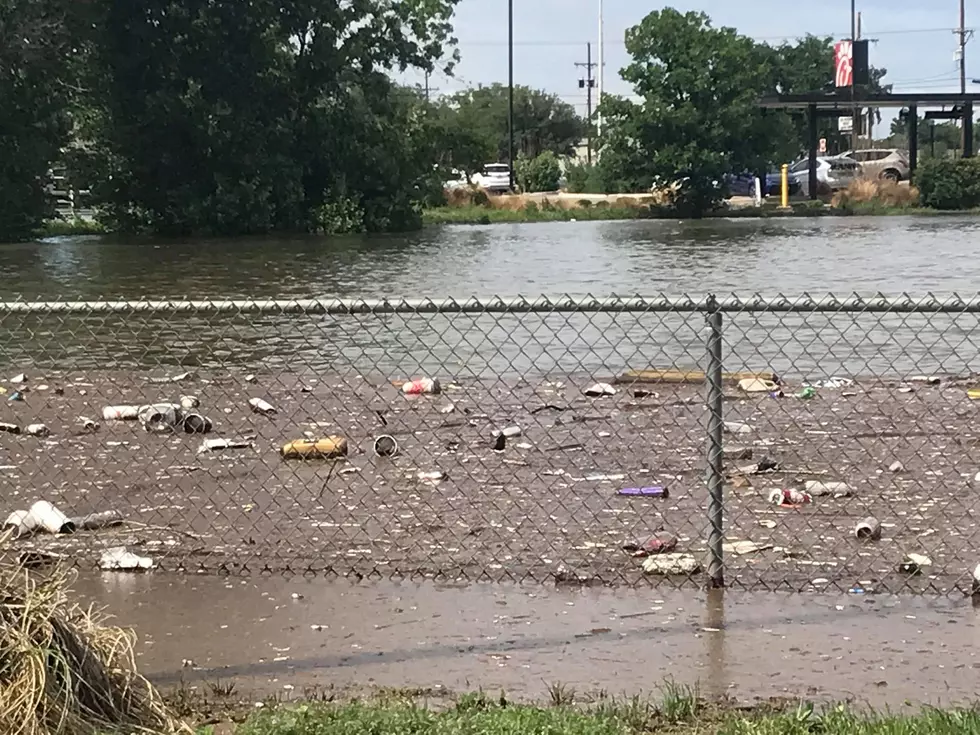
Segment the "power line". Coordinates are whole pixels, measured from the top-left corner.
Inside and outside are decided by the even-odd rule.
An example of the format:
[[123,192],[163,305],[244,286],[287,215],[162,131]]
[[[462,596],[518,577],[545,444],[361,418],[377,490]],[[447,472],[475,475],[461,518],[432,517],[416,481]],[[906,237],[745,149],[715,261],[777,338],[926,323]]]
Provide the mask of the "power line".
[[[942,27],[940,28],[908,29],[888,29],[874,32],[874,36],[890,36],[947,33],[960,33],[960,27]],[[515,40],[514,45],[518,47],[579,47],[589,42],[584,40],[560,40],[531,39],[519,41]],[[846,36],[846,32],[839,31],[828,33],[810,33],[783,35],[761,36],[749,37],[756,41],[802,40],[808,37],[823,38],[836,38]],[[504,40],[489,39],[483,40],[471,40],[461,39],[456,43],[460,47],[484,47],[507,46],[508,42]],[[625,41],[621,39],[607,39],[604,43],[619,46],[625,46]],[[976,29],[966,28],[967,35],[972,35]]]

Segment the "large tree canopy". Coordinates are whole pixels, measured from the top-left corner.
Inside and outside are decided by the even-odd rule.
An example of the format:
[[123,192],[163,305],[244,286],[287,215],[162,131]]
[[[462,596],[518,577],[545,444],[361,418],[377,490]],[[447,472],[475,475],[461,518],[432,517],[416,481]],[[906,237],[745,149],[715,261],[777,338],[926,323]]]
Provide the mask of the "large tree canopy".
[[21,239],[29,236],[53,211],[52,203],[46,193],[49,169],[68,140],[70,125],[68,106],[73,95],[71,39],[68,31],[72,24],[72,4],[63,0],[0,0],[0,241]]
[[[509,153],[508,114],[508,86],[500,84],[467,90],[441,100],[435,115],[447,132],[447,144],[460,146],[452,163],[472,171],[491,161],[506,161]],[[555,95],[523,86],[516,86],[514,90],[514,115],[515,153],[533,158],[546,151],[559,155],[570,155],[586,135],[586,123],[577,114],[573,106]]]
[[[611,189],[640,190],[654,186],[675,185],[678,207],[696,215],[716,204],[724,191],[719,185],[726,174],[765,170],[774,164],[792,160],[806,148],[804,121],[785,112],[761,110],[757,102],[763,95],[817,91],[832,85],[834,64],[832,40],[808,37],[796,44],[771,47],[741,35],[731,28],[715,28],[706,14],[668,9],[653,12],[626,33],[626,46],[632,62],[621,72],[640,102],[610,96],[602,100],[601,107],[606,124],[602,142],[602,178]],[[835,120],[825,125],[825,136],[837,135]],[[884,70],[875,70],[873,83],[879,87]]]
[[451,41],[449,22],[456,0],[362,0],[344,3],[304,0],[287,3],[229,0],[92,0],[97,10],[90,39],[89,83],[94,111],[84,134],[95,142],[93,159],[106,214],[117,225],[180,233],[227,233],[349,228],[384,229],[410,224],[414,188],[427,171],[415,133],[414,107],[397,90],[388,72],[412,67],[433,68]]
[[679,182],[678,204],[696,214],[702,212],[716,200],[717,182],[728,172],[757,170],[765,165],[780,118],[761,114],[758,98],[770,89],[774,76],[772,55],[750,39],[728,28],[714,28],[705,14],[667,9],[649,14],[639,25],[626,32],[626,47],[632,61],[621,73],[643,102],[611,98],[602,100],[606,129],[603,142],[603,166],[614,169],[628,187],[639,189]]

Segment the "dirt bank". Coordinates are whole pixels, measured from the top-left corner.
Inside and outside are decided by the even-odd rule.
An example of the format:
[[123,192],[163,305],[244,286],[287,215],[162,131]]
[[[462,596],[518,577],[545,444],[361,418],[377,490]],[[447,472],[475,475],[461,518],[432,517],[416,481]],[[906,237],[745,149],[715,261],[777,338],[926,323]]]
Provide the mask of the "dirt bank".
[[[3,402],[0,419],[24,425],[42,420],[54,432],[48,439],[0,433],[6,512],[44,498],[71,515],[115,509],[130,521],[119,529],[20,540],[18,546],[64,553],[82,565],[93,566],[105,548],[122,544],[150,556],[164,569],[251,572],[263,570],[450,579],[551,580],[562,565],[584,579],[611,584],[646,583],[639,562],[620,550],[624,542],[664,529],[679,535],[679,549],[705,558],[706,512],[703,386],[651,386],[659,395],[636,399],[627,385],[614,397],[591,399],[581,393],[589,378],[481,383],[444,378],[445,394],[410,399],[385,380],[351,376],[316,380],[293,375],[260,375],[253,384],[240,375],[205,374],[180,384],[152,382],[162,375],[105,373],[29,375],[31,389],[23,402]],[[728,556],[728,584],[755,588],[788,589],[940,590],[965,589],[980,555],[973,541],[978,516],[971,486],[978,467],[971,455],[978,439],[975,407],[961,384],[915,385],[914,392],[902,392],[900,383],[869,382],[848,388],[822,389],[813,400],[732,395],[725,403],[726,420],[747,422],[752,433],[725,438],[781,465],[779,472],[739,479],[726,487],[726,535],[730,541],[754,541],[767,549]],[[252,448],[199,454],[202,436],[148,434],[135,422],[102,422],[103,405],[174,400],[187,393],[198,395],[218,437],[249,438]],[[279,457],[278,446],[305,433],[347,435],[351,449],[346,461],[288,462]],[[801,509],[776,508],[767,501],[768,492],[798,480],[844,480],[856,491],[853,498],[820,497]],[[883,539],[866,545],[851,538],[854,524],[869,514],[883,522]],[[379,459],[372,451],[373,438],[385,432],[397,438],[402,450],[395,459]],[[656,485],[669,487],[667,499],[619,497],[618,489]],[[923,554],[933,563],[913,578],[897,570],[907,552]],[[493,451],[492,429],[515,425],[523,430],[502,452]],[[252,413],[247,402],[261,396],[280,410],[273,417]],[[94,417],[102,426],[91,434],[75,423],[78,416]],[[420,480],[419,473],[442,472],[442,481]],[[729,470],[751,461],[729,461]]]

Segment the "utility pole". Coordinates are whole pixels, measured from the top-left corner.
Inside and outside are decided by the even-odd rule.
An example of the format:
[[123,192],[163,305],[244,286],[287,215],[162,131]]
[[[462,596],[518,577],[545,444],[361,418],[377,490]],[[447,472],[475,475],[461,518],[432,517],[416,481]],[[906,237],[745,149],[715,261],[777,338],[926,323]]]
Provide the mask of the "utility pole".
[[515,182],[514,159],[514,141],[515,137],[514,124],[514,21],[513,0],[508,0],[508,55],[509,77],[508,108],[508,156],[510,187],[513,191]]
[[587,90],[587,156],[587,161],[590,166],[592,165],[592,91],[595,85],[595,80],[592,73],[593,68],[598,65],[592,62],[592,45],[590,41],[587,45],[587,61],[584,63],[576,63],[575,67],[585,67],[587,76],[583,79],[579,78],[579,87]]
[[424,75],[424,84],[420,85],[416,83],[415,88],[423,92],[426,104],[430,102],[431,93],[440,91],[440,88],[430,86],[430,72],[426,71]]
[[[856,98],[856,86],[853,74],[854,49],[855,43],[859,39],[858,16],[856,10],[856,0],[851,0],[851,43],[852,65],[852,78],[851,82],[852,98],[852,103]],[[852,111],[852,124],[851,147],[852,151],[856,151],[858,148],[861,119],[861,114],[855,102]]]
[[597,133],[600,139],[603,131],[602,102],[604,87],[604,19],[603,0],[599,0],[599,28],[598,51],[598,94],[599,112],[597,118]]
[[[959,27],[955,32],[958,37],[958,46],[957,53],[959,65],[960,79],[960,90],[961,94],[966,94],[966,59],[965,55],[966,45],[973,32],[966,29],[965,18],[965,0],[960,0],[959,5]],[[967,125],[972,125],[973,121],[968,120],[964,117],[962,124],[962,133],[961,148],[965,154],[966,146]]]
[[960,0],[959,7],[960,15],[959,28],[957,32],[959,39],[959,49],[958,54],[959,58],[960,80],[960,90],[961,94],[966,94],[966,69],[965,50],[968,39],[968,32],[965,27],[965,0]]

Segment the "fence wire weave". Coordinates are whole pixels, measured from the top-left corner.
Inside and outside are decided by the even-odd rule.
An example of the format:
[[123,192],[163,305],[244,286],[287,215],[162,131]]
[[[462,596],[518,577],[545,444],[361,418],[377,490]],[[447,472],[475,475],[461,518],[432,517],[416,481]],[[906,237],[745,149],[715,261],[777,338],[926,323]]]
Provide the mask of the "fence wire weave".
[[[39,563],[57,557],[84,568],[149,564],[163,570],[622,584],[717,584],[755,589],[968,593],[977,562],[977,413],[980,297],[747,297],[699,297],[273,301],[64,301],[0,303],[0,402],[0,475],[14,533],[13,550]],[[348,452],[339,459],[283,457],[284,444],[343,436]],[[403,382],[437,378],[439,393],[406,394]],[[380,436],[394,439],[394,456],[378,456]],[[37,501],[51,503],[73,526]],[[381,455],[393,445],[381,438]]]

